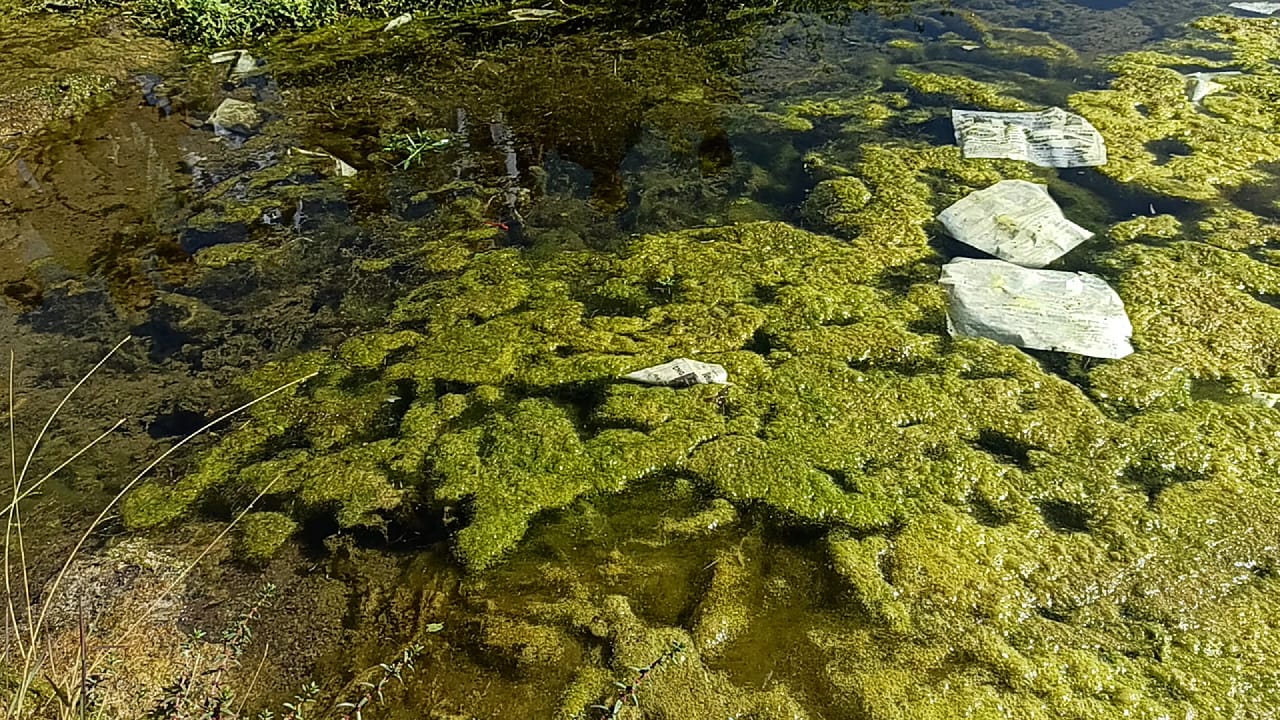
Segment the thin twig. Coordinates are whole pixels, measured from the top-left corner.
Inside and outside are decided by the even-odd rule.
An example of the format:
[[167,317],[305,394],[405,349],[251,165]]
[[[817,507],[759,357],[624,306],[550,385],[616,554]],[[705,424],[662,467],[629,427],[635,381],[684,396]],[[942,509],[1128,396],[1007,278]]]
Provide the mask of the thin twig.
[[262,655],[249,684],[235,713],[234,717],[241,717],[243,713],[245,706],[255,687],[260,673],[265,663],[270,647],[269,639],[264,641],[264,649]]
[[[29,468],[36,451],[53,422],[74,393],[98,371],[123,345],[132,340],[132,336],[127,336],[121,340],[92,368],[68,391],[50,415],[32,445],[25,462],[19,478],[24,479]],[[12,385],[12,368],[9,379]],[[11,412],[11,429],[12,427],[12,410]],[[11,447],[13,442],[11,433]]]

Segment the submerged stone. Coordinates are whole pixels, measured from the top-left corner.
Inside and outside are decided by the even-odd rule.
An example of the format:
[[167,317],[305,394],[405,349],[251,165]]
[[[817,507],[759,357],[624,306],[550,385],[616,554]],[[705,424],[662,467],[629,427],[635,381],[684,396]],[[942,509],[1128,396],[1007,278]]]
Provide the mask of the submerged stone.
[[264,121],[263,113],[252,103],[230,98],[223,100],[210,116],[207,121],[217,135],[225,138],[238,139],[246,138],[256,133]]

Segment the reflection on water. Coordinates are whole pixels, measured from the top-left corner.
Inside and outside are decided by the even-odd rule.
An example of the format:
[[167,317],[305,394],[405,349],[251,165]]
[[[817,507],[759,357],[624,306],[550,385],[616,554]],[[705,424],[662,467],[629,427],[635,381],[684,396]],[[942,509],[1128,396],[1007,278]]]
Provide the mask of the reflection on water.
[[[66,469],[33,510],[56,519],[30,525],[37,577],[49,576],[67,533],[155,455],[243,400],[315,370],[314,380],[199,438],[125,501],[90,554],[163,577],[120,538],[182,557],[252,505],[226,546],[189,581],[176,626],[216,626],[264,580],[283,589],[257,631],[264,675],[246,665],[227,676],[266,707],[319,677],[327,704],[360,692],[354,675],[421,641],[418,670],[377,704],[386,717],[1170,717],[1264,717],[1277,706],[1273,511],[1280,383],[1276,108],[1275,21],[1191,20],[1223,10],[1209,1],[1070,2],[737,13],[700,23],[621,12],[573,19],[354,24],[260,42],[243,69],[137,36],[113,21],[25,18],[0,41],[0,328],[15,350],[16,432],[33,438],[57,399],[122,336],[136,337],[81,390],[36,460],[43,473],[123,415],[122,428]],[[1067,216],[1096,235],[1053,267],[1101,274],[1126,300],[1137,354],[1113,362],[950,339],[936,275],[945,259],[976,253],[937,232],[936,211],[1004,177],[1044,182]],[[1105,168],[1044,170],[1006,161],[963,160],[953,145],[950,108],[1068,107],[1090,117],[1107,139],[1112,160]],[[617,384],[618,374],[685,354],[726,364],[734,386],[675,390]],[[1242,69],[1221,91],[1192,104],[1182,72]],[[640,706],[614,710],[615,687],[665,656],[639,689]],[[122,683],[104,679],[103,707],[128,705]],[[182,663],[176,651],[159,658],[161,677]]]

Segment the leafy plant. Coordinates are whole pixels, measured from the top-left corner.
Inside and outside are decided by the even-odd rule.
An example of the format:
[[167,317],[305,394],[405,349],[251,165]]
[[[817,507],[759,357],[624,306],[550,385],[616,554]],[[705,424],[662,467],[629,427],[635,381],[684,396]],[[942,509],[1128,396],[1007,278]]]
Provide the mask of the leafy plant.
[[277,593],[275,584],[265,584],[238,616],[221,634],[219,642],[212,644],[212,659],[205,657],[210,650],[204,631],[196,631],[184,646],[183,650],[189,661],[182,674],[169,686],[164,689],[164,696],[148,715],[154,720],[187,720],[191,718],[210,720],[229,717],[234,694],[224,683],[226,672],[239,665],[239,660],[253,639],[252,624],[259,619],[262,611]]
[[423,154],[429,152],[439,152],[452,146],[454,142],[454,135],[446,131],[418,129],[412,132],[404,133],[394,133],[387,136],[383,144],[383,151],[404,158],[395,165],[402,169],[407,169],[420,160]]
[[361,681],[357,684],[361,689],[358,695],[350,700],[338,703],[334,708],[342,712],[341,720],[363,720],[363,713],[366,707],[375,702],[385,702],[384,688],[392,679],[402,684],[404,672],[415,670],[414,661],[424,648],[419,644],[415,644],[403,650],[400,657],[389,663],[380,663],[376,669],[381,672],[376,682]]
[[[333,705],[328,712],[316,712],[321,692],[321,687],[314,682],[307,683],[291,702],[282,703],[284,712],[278,716],[268,708],[258,713],[257,720],[314,720],[331,717],[343,720],[364,720],[366,712],[375,705],[385,702],[385,690],[393,680],[403,685],[406,673],[416,670],[415,663],[425,648],[421,643],[414,643],[401,651],[400,655],[394,660],[371,667],[360,675],[370,679],[358,680],[348,687],[352,689],[350,694],[340,693],[348,698]],[[444,626],[438,623],[432,623],[426,627],[427,632],[439,632]]]

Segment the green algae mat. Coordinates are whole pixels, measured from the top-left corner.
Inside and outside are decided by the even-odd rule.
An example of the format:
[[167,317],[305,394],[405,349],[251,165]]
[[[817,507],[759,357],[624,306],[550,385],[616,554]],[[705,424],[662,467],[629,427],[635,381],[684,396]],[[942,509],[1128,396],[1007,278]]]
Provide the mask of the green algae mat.
[[[999,1],[973,7],[873,13],[745,12],[712,26],[623,29],[634,17],[565,6],[546,14],[469,7],[442,25],[356,20],[251,46],[264,60],[247,81],[216,74],[198,57],[167,79],[196,139],[153,139],[146,231],[101,240],[87,274],[56,269],[61,255],[30,263],[7,288],[14,341],[46,349],[90,298],[147,345],[111,377],[150,370],[190,401],[145,397],[150,437],[163,447],[235,404],[308,376],[199,439],[177,465],[126,494],[113,533],[169,550],[234,519],[226,547],[182,600],[209,609],[268,580],[283,590],[227,682],[253,713],[289,702],[343,718],[369,681],[364,717],[627,719],[1269,718],[1280,712],[1280,73],[1280,19],[1219,9],[1064,3],[1040,17]],[[939,268],[967,250],[940,234],[936,214],[967,194],[1009,178],[1046,184],[1069,218],[1097,234],[1050,267],[1098,274],[1120,294],[1133,325],[1133,355],[1110,362],[950,336]],[[951,135],[950,109],[1027,110],[1052,106],[1082,115],[1105,137],[1109,161],[1099,168],[1058,170],[962,156]],[[654,388],[620,376],[682,356],[725,366],[732,384]],[[225,95],[256,103],[264,124],[212,149],[199,121]],[[122,700],[127,657],[101,679],[107,717],[154,703]],[[46,102],[20,127],[39,156],[39,117],[70,118]],[[119,486],[82,470],[67,492]],[[1197,96],[1193,72],[1218,72],[1216,92]],[[172,621],[183,630],[217,612],[190,610]],[[186,165],[165,182],[164,153]]]

